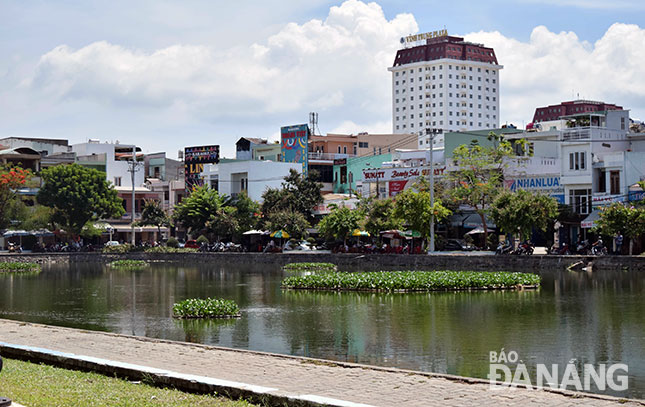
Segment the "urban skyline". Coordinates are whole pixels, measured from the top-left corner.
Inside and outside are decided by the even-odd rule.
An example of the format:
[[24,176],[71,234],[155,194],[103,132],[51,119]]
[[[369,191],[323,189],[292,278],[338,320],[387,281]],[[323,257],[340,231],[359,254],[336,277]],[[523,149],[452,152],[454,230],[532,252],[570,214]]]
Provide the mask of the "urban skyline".
[[581,98],[620,104],[636,119],[644,118],[645,91],[638,80],[642,65],[638,48],[645,40],[645,30],[634,24],[644,9],[635,2],[604,3],[579,1],[547,6],[524,1],[510,11],[507,2],[494,2],[485,9],[472,3],[459,15],[451,5],[439,5],[431,12],[419,3],[382,2],[368,3],[352,0],[341,3],[317,2],[306,5],[283,4],[260,16],[267,7],[252,2],[230,13],[246,16],[248,24],[238,28],[231,23],[209,27],[220,20],[218,7],[194,1],[179,10],[170,3],[142,4],[130,11],[142,19],[135,22],[115,5],[99,2],[86,4],[28,5],[3,2],[0,74],[3,78],[0,88],[0,136],[62,138],[78,143],[92,139],[129,141],[145,147],[146,152],[167,151],[170,155],[187,145],[221,144],[223,156],[233,156],[232,144],[241,136],[278,139],[280,126],[306,122],[309,111],[319,112],[321,133],[390,133],[392,128],[391,66],[402,36],[445,28],[450,34],[494,48],[501,66],[499,124],[512,123],[520,127],[531,120],[535,108]]

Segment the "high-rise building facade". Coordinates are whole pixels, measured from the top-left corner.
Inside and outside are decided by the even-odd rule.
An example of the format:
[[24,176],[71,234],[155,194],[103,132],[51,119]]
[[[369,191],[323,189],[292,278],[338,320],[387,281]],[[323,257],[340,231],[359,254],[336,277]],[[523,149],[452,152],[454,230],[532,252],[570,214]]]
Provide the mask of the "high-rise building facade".
[[394,133],[419,133],[419,148],[430,148],[430,143],[426,128],[439,135],[435,137],[435,146],[443,145],[443,134],[450,131],[462,131],[499,128],[499,71],[504,67],[499,65],[493,49],[483,45],[464,41],[461,37],[448,36],[444,30],[433,34],[422,34],[400,39],[404,44],[419,38],[425,38],[425,44],[403,48],[398,51],[392,67],[388,68],[392,75],[392,120]]

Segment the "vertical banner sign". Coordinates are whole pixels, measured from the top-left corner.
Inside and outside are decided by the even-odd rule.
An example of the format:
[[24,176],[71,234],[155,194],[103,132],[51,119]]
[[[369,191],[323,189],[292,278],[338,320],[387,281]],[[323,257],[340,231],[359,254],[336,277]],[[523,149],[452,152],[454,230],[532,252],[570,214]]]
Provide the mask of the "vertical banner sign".
[[306,177],[308,173],[308,145],[309,129],[307,124],[303,124],[299,125],[281,127],[281,148],[282,162],[300,163],[303,165],[302,172]]
[[204,164],[211,163],[219,163],[219,145],[212,145],[210,146],[204,146],[186,147],[184,154],[184,163],[185,185],[186,195],[189,195],[194,189],[203,185],[203,181],[200,175],[204,168]]

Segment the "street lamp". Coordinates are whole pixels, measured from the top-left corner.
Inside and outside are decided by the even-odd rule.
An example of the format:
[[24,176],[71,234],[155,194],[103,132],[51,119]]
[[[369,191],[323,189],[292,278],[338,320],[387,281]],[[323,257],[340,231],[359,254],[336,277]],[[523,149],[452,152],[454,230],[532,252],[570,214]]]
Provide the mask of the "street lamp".
[[430,232],[430,245],[429,252],[432,253],[435,251],[435,247],[434,210],[434,162],[433,157],[434,141],[434,137],[436,133],[436,129],[425,128],[426,134],[430,137],[430,149],[429,153],[430,169],[430,191],[431,205],[433,208],[431,219]]

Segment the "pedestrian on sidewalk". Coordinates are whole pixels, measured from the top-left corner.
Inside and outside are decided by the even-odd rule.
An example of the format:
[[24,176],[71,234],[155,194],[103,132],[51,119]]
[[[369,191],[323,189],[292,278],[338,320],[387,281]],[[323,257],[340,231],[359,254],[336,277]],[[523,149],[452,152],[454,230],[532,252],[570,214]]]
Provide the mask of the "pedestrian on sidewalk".
[[616,255],[620,255],[622,252],[623,237],[620,231],[619,231],[615,237],[615,246],[616,250],[615,253]]

